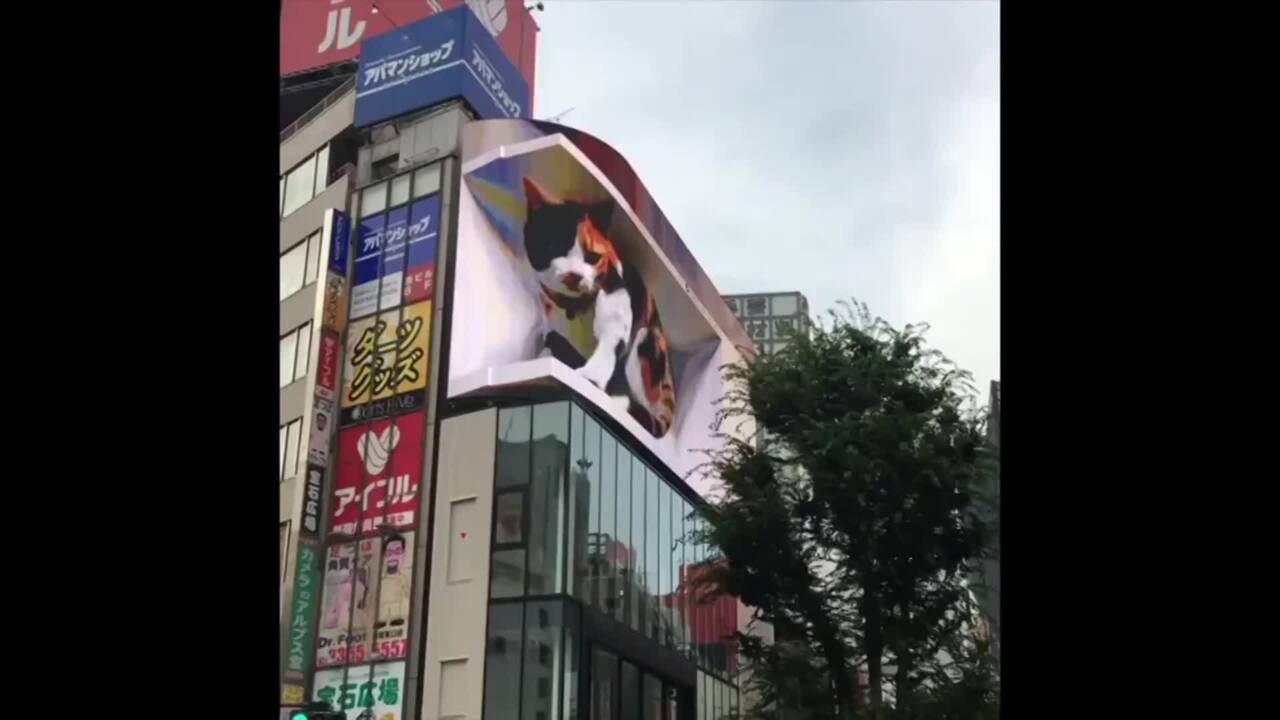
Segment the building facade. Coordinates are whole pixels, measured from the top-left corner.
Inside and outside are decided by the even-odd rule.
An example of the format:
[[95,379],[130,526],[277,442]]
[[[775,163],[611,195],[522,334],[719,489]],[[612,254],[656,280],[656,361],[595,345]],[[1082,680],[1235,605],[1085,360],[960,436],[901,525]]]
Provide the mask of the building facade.
[[799,292],[782,292],[778,293],[765,293],[726,295],[724,299],[735,316],[748,332],[758,353],[769,354],[785,346],[791,333],[796,331],[807,332],[811,325],[807,298]]
[[[717,720],[738,714],[742,702],[735,631],[769,632],[750,625],[750,611],[733,597],[708,598],[698,582],[718,559],[715,550],[698,541],[698,509],[715,480],[695,473],[723,362],[736,362],[748,337],[620,154],[579,130],[513,118],[500,119],[468,97],[450,94],[359,126],[363,71],[282,131],[280,167],[281,705],[324,700],[353,720],[570,720]],[[573,319],[595,307],[588,285],[593,265],[548,271],[527,223],[573,203],[585,209],[573,221],[588,253],[610,243],[609,257],[641,274],[652,297],[650,309],[637,315],[611,375],[596,376],[598,338],[583,337]]]

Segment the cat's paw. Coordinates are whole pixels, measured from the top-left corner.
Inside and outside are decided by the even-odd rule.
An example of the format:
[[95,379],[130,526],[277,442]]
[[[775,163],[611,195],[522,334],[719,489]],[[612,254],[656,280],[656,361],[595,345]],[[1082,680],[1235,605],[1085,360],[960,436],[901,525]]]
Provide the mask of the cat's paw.
[[602,390],[605,389],[609,380],[612,376],[614,371],[614,362],[607,358],[601,358],[598,356],[593,358],[580,368],[579,371],[585,378]]
[[620,415],[624,415],[628,413],[630,408],[630,399],[626,396],[609,396],[609,403],[612,407],[615,413]]

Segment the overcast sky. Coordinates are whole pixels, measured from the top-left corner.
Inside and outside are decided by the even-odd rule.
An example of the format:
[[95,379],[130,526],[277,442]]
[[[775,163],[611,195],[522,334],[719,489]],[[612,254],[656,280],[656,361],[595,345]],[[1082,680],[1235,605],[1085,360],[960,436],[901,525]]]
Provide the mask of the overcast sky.
[[545,0],[540,22],[535,115],[543,119],[574,107],[561,121],[596,135],[623,152],[721,293],[800,290],[817,314],[854,296],[894,324],[929,322],[929,341],[974,375],[984,403],[989,380],[999,378],[999,5],[992,0],[873,1]]

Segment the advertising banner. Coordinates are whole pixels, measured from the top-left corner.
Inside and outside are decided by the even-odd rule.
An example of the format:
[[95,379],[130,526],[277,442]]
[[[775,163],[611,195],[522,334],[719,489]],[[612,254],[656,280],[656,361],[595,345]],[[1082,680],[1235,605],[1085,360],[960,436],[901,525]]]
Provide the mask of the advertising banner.
[[324,467],[328,465],[330,441],[335,419],[335,404],[331,399],[327,399],[323,394],[317,393],[313,398],[313,411],[308,450],[308,462]]
[[367,661],[371,652],[371,629],[376,611],[375,602],[380,565],[381,539],[367,538],[356,543],[345,543],[331,546],[327,549],[323,599],[320,610],[320,623],[316,644],[316,666],[323,667]]
[[516,118],[529,116],[529,85],[504,53],[471,7],[460,6],[367,38],[362,45],[356,79],[355,126],[364,127],[457,97],[464,97],[481,118]]
[[375,626],[373,653],[374,659],[394,659],[407,657],[408,633],[413,567],[414,532],[382,536],[381,571],[378,592],[378,605]]
[[320,465],[308,464],[305,476],[303,507],[301,519],[301,532],[303,536],[314,539],[318,537],[320,527],[324,480],[326,465]]
[[334,709],[345,713],[348,720],[403,720],[402,707],[406,662],[395,662],[321,671],[316,674],[313,700],[327,702]]
[[328,234],[330,251],[329,256],[329,270],[339,276],[345,278],[347,271],[348,252],[350,244],[350,217],[348,213],[335,209],[328,209],[326,213],[326,230]]
[[359,320],[352,321],[348,333],[342,380],[342,391],[339,427],[347,427],[356,423],[425,408],[432,301],[428,300]]
[[720,367],[741,360],[740,350],[752,344],[718,293],[623,158],[598,139],[555,124],[517,120],[487,120],[463,126],[463,186],[460,196],[448,387],[450,397],[478,394],[502,385],[558,380],[607,412],[681,476],[703,463],[701,451],[719,446],[712,428],[716,403],[725,393]]
[[314,543],[304,537],[297,544],[296,566],[292,598],[288,620],[286,648],[285,682],[282,693],[282,702],[297,702],[301,694],[310,667],[312,640],[315,624],[316,607],[319,601],[319,552]]
[[322,328],[340,334],[345,327],[346,321],[347,301],[346,282],[344,278],[332,273],[326,273],[322,321]]
[[408,304],[432,298],[434,285],[435,265],[437,257],[441,207],[441,196],[437,194],[420,199],[409,206],[408,246],[406,264],[403,282],[403,304]]
[[339,336],[336,332],[322,329],[318,354],[316,388],[314,396],[332,401],[337,399],[337,380],[340,354],[341,350]]
[[[354,60],[359,54],[362,40],[421,19],[432,13],[452,9],[464,4],[464,0],[376,0],[380,12],[373,13],[373,0],[282,0],[280,28],[280,75],[302,72],[337,62]],[[526,0],[465,0],[500,47],[505,57],[519,69],[531,91],[534,85],[536,52],[537,26],[526,6]]]
[[348,536],[355,536],[358,522],[360,535],[372,532],[383,526],[406,528],[416,525],[419,491],[422,480],[425,414],[416,412],[341,430],[338,437],[338,461],[330,514],[330,534]]

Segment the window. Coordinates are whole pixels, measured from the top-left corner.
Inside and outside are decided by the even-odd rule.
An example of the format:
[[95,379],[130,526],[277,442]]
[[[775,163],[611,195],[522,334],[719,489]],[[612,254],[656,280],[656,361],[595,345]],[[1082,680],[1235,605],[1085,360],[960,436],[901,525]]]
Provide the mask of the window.
[[280,300],[284,300],[296,292],[318,280],[320,268],[320,248],[322,235],[320,230],[316,230],[306,239],[289,249],[280,256]]
[[281,462],[280,477],[281,482],[296,475],[298,471],[301,453],[301,433],[302,419],[298,418],[280,427],[280,458]]
[[518,720],[519,714],[521,659],[523,653],[522,634],[523,606],[517,602],[491,605],[489,613],[488,634],[486,650],[485,676],[484,720]]
[[282,217],[286,217],[307,203],[314,197],[316,169],[316,156],[312,155],[286,174]]
[[410,187],[411,175],[407,173],[395,177],[391,180],[390,191],[390,201],[389,205],[393,207],[408,202],[410,198]]
[[800,310],[798,298],[795,294],[790,295],[781,295],[772,297],[773,314],[780,316],[789,316],[798,314]]
[[725,301],[729,308],[732,313],[737,317],[740,313],[739,305],[737,299],[733,298],[725,298]]
[[317,162],[316,160],[314,195],[319,196],[328,186],[329,169],[329,145],[327,144],[316,153]]
[[280,387],[284,387],[306,375],[309,360],[311,341],[311,323],[308,322],[280,338]]
[[441,163],[436,163],[416,170],[413,175],[413,198],[416,199],[439,191],[441,186]]
[[542,595],[562,592],[565,587],[562,570],[561,511],[563,500],[564,473],[567,465],[569,412],[567,401],[534,406],[533,417],[532,469],[530,491],[529,595]]
[[361,201],[360,208],[361,218],[366,217],[385,210],[387,206],[387,183],[383,182],[365,189],[361,194]]
[[645,572],[645,579],[650,606],[648,609],[645,635],[652,640],[659,641],[661,630],[659,604],[655,599],[659,592],[661,571],[661,545],[660,522],[663,513],[660,504],[662,479],[646,468],[646,500],[645,547],[646,551]]
[[616,521],[617,525],[617,539],[615,564],[618,576],[620,620],[634,627],[635,608],[638,601],[637,571],[639,548],[639,536],[629,508],[629,500],[633,482],[632,465],[629,454],[620,446],[616,473],[618,506]]
[[602,430],[601,437],[602,450],[601,455],[601,495],[600,530],[595,540],[594,552],[598,555],[601,574],[597,580],[600,584],[601,611],[616,616],[620,611],[620,606],[618,602],[617,575],[615,571],[616,553],[613,548],[616,537],[616,514],[617,508],[616,487],[617,465],[619,455],[617,442],[610,433]]
[[278,213],[283,217],[283,207],[284,203],[286,182],[285,183],[286,178],[282,176],[279,181],[279,196]]
[[631,482],[628,500],[633,530],[633,566],[632,579],[634,599],[628,621],[629,626],[635,631],[643,633],[645,613],[649,600],[644,590],[645,582],[645,575],[649,560],[646,556],[645,529],[645,510],[646,476],[643,464],[634,458],[630,468]]
[[764,297],[749,297],[745,299],[745,314],[751,316],[768,315],[768,298]]
[[560,662],[562,655],[561,638],[562,618],[562,603],[558,602],[530,602],[525,607],[525,628],[523,682],[523,697],[520,717],[524,720],[554,720],[553,713],[559,694],[559,687],[562,676]]

